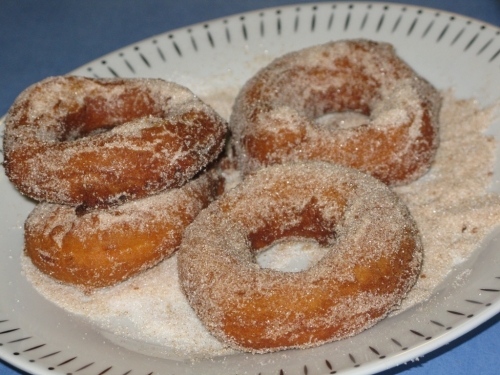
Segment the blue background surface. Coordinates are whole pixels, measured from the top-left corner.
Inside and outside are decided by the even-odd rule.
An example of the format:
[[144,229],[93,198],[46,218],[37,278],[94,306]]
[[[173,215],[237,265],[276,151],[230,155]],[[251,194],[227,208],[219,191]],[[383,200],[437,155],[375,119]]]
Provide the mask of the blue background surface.
[[[286,0],[135,0],[89,0],[85,1],[71,0],[1,0],[0,6],[0,114],[5,113],[19,93],[29,85],[48,76],[64,74],[86,63],[112,51],[156,34],[192,24],[251,10],[268,7],[313,2]],[[383,375],[403,374],[408,375],[433,374],[500,374],[500,314],[459,339],[415,361],[384,372]],[[500,27],[500,0],[414,0],[397,2],[419,6],[435,8],[468,16]],[[0,360],[0,375],[17,375],[23,372]]]

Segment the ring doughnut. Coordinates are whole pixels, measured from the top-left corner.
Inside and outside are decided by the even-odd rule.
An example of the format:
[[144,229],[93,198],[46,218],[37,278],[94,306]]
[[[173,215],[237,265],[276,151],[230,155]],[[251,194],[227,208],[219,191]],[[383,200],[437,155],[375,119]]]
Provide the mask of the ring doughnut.
[[391,185],[405,184],[423,175],[430,168],[438,143],[438,118],[441,102],[438,92],[396,55],[392,45],[363,40],[353,40],[327,43],[287,54],[277,59],[261,70],[243,86],[235,102],[230,121],[230,125],[240,168],[247,173],[261,166],[297,160],[322,160],[340,164],[364,171]]
[[5,158],[4,165],[8,177],[22,193],[39,201],[88,207],[101,207],[147,196],[168,188],[181,186],[217,157],[225,142],[226,124],[209,106],[203,103],[186,88],[160,79],[96,79],[69,76],[48,78],[28,88],[20,94],[7,114],[4,146]]
[[197,214],[215,198],[222,186],[222,178],[212,172],[206,172],[179,188],[169,189],[158,194],[105,209],[93,210],[79,216],[73,206],[45,203],[39,203],[31,213],[25,223],[25,252],[37,268],[54,279],[80,287],[86,290],[113,285],[151,267],[170,255],[179,247],[184,230]]
[[[271,166],[251,174],[240,184],[209,205],[186,230],[178,255],[179,277],[182,289],[192,307],[208,330],[215,336],[233,348],[259,353],[291,348],[305,348],[354,335],[371,326],[384,317],[397,306],[418,277],[422,259],[422,244],[416,225],[406,207],[387,186],[374,178],[359,171],[330,163],[313,161]],[[325,255],[318,263],[301,272],[285,272],[260,267],[255,261],[255,254],[280,240],[312,240],[325,247]]]

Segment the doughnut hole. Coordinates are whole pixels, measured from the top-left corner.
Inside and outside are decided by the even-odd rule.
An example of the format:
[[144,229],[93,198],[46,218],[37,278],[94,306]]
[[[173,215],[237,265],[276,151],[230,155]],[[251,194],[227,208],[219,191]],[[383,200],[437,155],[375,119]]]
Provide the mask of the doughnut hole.
[[338,112],[328,113],[321,116],[315,118],[314,121],[315,125],[321,128],[329,129],[333,130],[342,129],[349,129],[361,126],[367,124],[369,120],[368,116],[356,112],[350,111],[345,112]]
[[321,260],[328,250],[327,248],[320,245],[315,241],[311,240],[297,239],[292,240],[286,239],[274,243],[260,252],[256,254],[256,263],[262,268],[267,268],[284,272],[298,272],[306,270],[317,264]]
[[279,228],[274,225],[269,224],[248,235],[251,246],[256,255],[256,263],[263,267],[285,272],[297,272],[308,269],[321,260],[328,250],[328,246],[335,242],[336,235],[335,228],[335,222],[329,222],[324,219],[316,197],[312,198],[301,212],[296,213],[296,217],[290,219],[294,224],[286,228]]
[[[91,96],[87,96],[83,99],[83,103],[74,102],[69,104],[68,113],[61,121],[63,129],[58,140],[61,142],[74,140],[88,136],[105,132],[121,124],[147,116],[161,117],[162,111],[155,107],[153,99],[143,90],[136,88],[131,88],[118,96],[112,100],[101,95]],[[112,86],[114,83],[106,83],[102,86]]]

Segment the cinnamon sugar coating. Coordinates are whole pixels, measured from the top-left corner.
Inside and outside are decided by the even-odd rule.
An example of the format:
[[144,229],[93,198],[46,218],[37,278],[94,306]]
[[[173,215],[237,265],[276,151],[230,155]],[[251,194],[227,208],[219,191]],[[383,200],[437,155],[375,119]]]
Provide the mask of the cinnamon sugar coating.
[[86,290],[113,285],[153,266],[170,255],[178,249],[185,229],[202,209],[208,205],[221,192],[223,180],[219,175],[211,171],[203,174],[179,188],[169,189],[156,195],[132,201],[105,209],[97,209],[78,216],[75,207],[40,202],[25,221],[25,252],[40,270],[57,280],[78,286]]
[[4,164],[7,175],[21,193],[40,201],[87,207],[102,207],[154,194],[162,190],[181,186],[217,157],[225,141],[226,125],[225,121],[187,89],[176,84],[157,79],[95,79],[68,76],[48,78],[28,88],[20,94],[7,114],[4,144],[5,158]]
[[[217,338],[236,349],[260,353],[292,348],[307,348],[354,335],[373,325],[398,306],[417,279],[423,258],[421,239],[416,225],[406,207],[386,185],[372,177],[352,169],[324,162],[299,162],[268,167],[251,174],[240,184],[209,205],[186,230],[178,255],[179,280],[183,291],[194,310],[207,329]],[[299,272],[286,272],[262,268],[255,261],[256,254],[281,240],[315,241],[325,247],[325,255],[316,265]]]
[[240,168],[247,173],[262,166],[298,160],[319,160],[337,163],[364,171],[391,185],[405,184],[423,175],[430,167],[439,141],[438,132],[438,117],[441,99],[436,89],[416,73],[396,55],[392,45],[363,40],[333,42],[308,48],[282,56],[261,70],[245,84],[236,99],[230,121]]

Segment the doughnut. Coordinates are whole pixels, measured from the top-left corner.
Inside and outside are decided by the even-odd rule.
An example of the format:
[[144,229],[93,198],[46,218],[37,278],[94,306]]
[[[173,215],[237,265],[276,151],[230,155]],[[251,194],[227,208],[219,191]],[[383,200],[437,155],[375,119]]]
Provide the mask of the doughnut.
[[148,196],[168,188],[179,187],[195,175],[217,156],[224,146],[227,125],[224,120],[186,88],[160,79],[95,79],[71,76],[63,77],[51,77],[29,87],[19,95],[6,116],[4,147],[5,158],[4,165],[8,177],[21,193],[40,201],[86,207],[102,207]]
[[[378,180],[357,170],[325,162],[308,161],[269,166],[247,176],[241,184],[226,193],[203,210],[186,231],[177,256],[181,287],[190,304],[206,328],[217,338],[231,347],[239,350],[261,353],[293,348],[307,348],[354,335],[373,325],[398,306],[419,275],[423,255],[421,240],[417,227],[406,207],[389,187]],[[315,265],[298,272],[286,272],[258,266],[255,255],[281,241],[313,241],[325,248],[325,255]]]
[[397,56],[391,45],[364,40],[335,41],[283,55],[261,70],[245,84],[236,98],[230,120],[230,127],[234,137],[234,145],[240,167],[245,174],[262,166],[300,160],[320,160],[341,164],[368,173],[390,185],[399,185],[408,183],[424,174],[430,167],[439,142],[438,129],[438,116],[442,99],[435,88],[417,74]]
[[96,209],[79,216],[74,206],[55,204],[43,202],[38,204],[30,214],[25,223],[25,253],[39,270],[57,280],[87,290],[113,285],[153,266],[173,253],[179,247],[184,230],[202,209],[217,196],[222,186],[222,179],[212,171],[203,174],[179,188],[168,189],[158,194],[104,209]]

